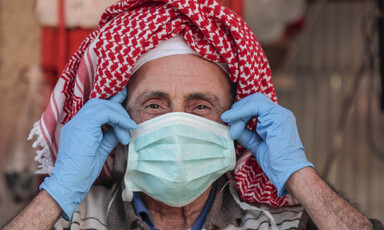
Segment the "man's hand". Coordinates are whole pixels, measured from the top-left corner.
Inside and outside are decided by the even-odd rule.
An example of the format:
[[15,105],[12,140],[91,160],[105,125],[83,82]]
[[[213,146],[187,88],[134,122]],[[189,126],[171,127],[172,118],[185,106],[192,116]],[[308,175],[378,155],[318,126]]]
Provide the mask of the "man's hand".
[[[47,177],[39,188],[46,190],[57,202],[64,211],[63,217],[68,220],[81,202],[100,173],[106,159],[108,155],[116,146],[120,142],[125,145],[129,143],[129,130],[137,128],[136,123],[130,119],[129,115],[120,103],[125,99],[126,95],[126,89],[113,97],[109,100],[96,99],[92,99],[86,103],[76,116],[63,127],[61,132],[58,156],[53,170],[50,177]],[[101,128],[105,123],[113,127],[103,134]]]
[[[285,184],[290,176],[295,172],[300,169],[308,166],[313,167],[311,163],[307,161],[302,144],[299,137],[296,125],[296,120],[292,113],[288,110],[274,103],[265,96],[260,93],[256,93],[242,99],[234,104],[231,109],[223,113],[221,117],[223,121],[228,123],[230,127],[230,134],[231,138],[237,141],[251,152],[256,158],[260,166],[271,181],[278,190],[278,195],[282,196],[286,194]],[[246,127],[247,122],[253,118],[258,118],[256,130],[257,134]]]
[[[306,166],[314,167],[311,163],[307,161],[302,144],[299,137],[294,116],[290,111],[274,103],[260,93],[256,93],[245,98],[235,103],[230,110],[222,114],[222,120],[226,122],[230,125],[230,132],[231,138],[236,140],[253,154],[266,174],[277,189],[280,196],[285,194],[285,185],[294,196],[301,203],[317,226],[321,229],[372,229],[371,222],[339,196],[321,180],[321,179],[313,169]],[[247,122],[253,118],[258,118],[256,130],[257,134],[246,128]]]

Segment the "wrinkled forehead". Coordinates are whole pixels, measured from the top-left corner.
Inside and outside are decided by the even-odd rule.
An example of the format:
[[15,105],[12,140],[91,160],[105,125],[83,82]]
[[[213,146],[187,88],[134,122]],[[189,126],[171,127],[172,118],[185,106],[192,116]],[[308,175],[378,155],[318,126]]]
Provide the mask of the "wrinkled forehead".
[[236,84],[231,82],[227,73],[219,65],[201,57],[200,55],[192,54],[177,54],[158,58],[147,62],[139,67],[130,78],[127,85],[128,95],[129,100],[133,100],[141,94],[148,91],[155,92],[172,92],[178,88],[182,88],[185,94],[198,93],[211,93],[219,95],[226,95],[230,92],[231,105],[233,103],[236,91]]

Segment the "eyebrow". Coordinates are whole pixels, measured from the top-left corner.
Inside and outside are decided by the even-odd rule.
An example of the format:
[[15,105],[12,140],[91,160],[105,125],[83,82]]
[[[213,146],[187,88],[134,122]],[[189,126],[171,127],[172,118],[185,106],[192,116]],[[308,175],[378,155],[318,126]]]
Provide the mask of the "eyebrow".
[[128,109],[132,109],[135,110],[140,109],[141,104],[145,101],[152,98],[164,98],[170,101],[170,97],[169,94],[166,93],[161,91],[148,91],[139,95],[134,102],[133,107]]
[[161,98],[170,99],[170,95],[164,92],[160,91],[148,91],[139,95],[136,99],[135,104],[146,100],[152,98]]

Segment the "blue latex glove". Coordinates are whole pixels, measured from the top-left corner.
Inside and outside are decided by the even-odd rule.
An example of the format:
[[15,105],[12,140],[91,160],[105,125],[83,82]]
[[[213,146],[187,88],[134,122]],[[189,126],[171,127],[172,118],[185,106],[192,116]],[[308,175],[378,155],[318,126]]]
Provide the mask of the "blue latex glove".
[[[285,188],[286,180],[296,171],[307,166],[314,167],[311,163],[307,161],[302,144],[300,140],[296,125],[296,121],[292,112],[276,104],[261,93],[255,93],[244,98],[233,104],[231,109],[223,113],[221,117],[224,122],[227,122],[230,127],[230,135],[232,139],[236,140],[243,146],[248,149],[257,160],[262,169],[277,189],[280,197],[288,193]],[[256,130],[257,134],[246,127],[247,122],[253,118],[258,118]]]
[[[130,140],[129,130],[137,128],[136,123],[131,120],[127,112],[121,104],[127,95],[125,87],[124,90],[110,99],[111,100],[94,99],[89,100],[72,120],[71,120],[61,129],[60,144],[58,154],[54,169],[49,177],[45,178],[44,182],[41,184],[40,189],[45,189],[58,203],[64,212],[63,217],[68,220],[81,202],[100,173],[106,159],[108,155],[116,146],[120,142],[126,146]],[[101,127],[106,123],[113,127],[103,134]]]

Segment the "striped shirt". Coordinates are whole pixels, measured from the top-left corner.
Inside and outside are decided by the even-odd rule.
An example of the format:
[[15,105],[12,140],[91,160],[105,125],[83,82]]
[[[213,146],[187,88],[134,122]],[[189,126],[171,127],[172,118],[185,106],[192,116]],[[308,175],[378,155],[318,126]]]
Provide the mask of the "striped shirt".
[[[298,229],[304,211],[301,205],[279,208],[258,204],[249,204],[241,201],[237,193],[235,182],[229,174],[221,177],[217,182],[217,187],[215,197],[212,206],[207,215],[203,229],[258,229],[262,230],[267,229]],[[123,184],[117,185],[109,189],[99,186],[94,186],[87,195],[74,214],[70,222],[66,221],[61,217],[53,228],[60,230],[69,229],[73,230],[88,229],[149,229],[145,222],[138,217],[131,202],[124,202],[121,195],[123,190]]]

